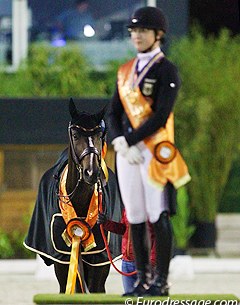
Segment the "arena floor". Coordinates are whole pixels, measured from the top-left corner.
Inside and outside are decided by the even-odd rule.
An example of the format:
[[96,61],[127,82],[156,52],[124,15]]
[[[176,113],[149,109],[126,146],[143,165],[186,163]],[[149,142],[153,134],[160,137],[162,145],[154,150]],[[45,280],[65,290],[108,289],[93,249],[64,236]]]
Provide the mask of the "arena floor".
[[[240,298],[240,258],[228,259],[202,258],[193,258],[188,256],[184,257],[180,256],[172,259],[170,270],[170,277],[171,287],[170,294],[230,294],[234,294]],[[58,285],[55,279],[52,269],[41,264],[41,260],[0,260],[0,304],[9,305],[33,305],[33,295],[41,293],[58,293]],[[112,294],[122,294],[123,292],[121,277],[113,268],[106,284],[107,293]]]

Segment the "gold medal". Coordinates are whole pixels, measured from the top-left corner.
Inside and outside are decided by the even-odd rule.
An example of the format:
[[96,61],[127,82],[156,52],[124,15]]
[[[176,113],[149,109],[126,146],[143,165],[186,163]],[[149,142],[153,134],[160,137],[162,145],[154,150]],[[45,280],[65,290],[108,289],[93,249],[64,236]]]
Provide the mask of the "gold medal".
[[129,89],[129,91],[127,95],[128,102],[129,101],[131,104],[135,104],[137,102],[138,94],[135,90],[131,89]]

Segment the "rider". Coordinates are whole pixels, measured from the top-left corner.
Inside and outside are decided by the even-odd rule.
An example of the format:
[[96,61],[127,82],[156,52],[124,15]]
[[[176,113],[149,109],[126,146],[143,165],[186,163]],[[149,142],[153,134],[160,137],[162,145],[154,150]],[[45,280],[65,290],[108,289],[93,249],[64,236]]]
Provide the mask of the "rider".
[[[117,86],[115,93],[110,104],[109,115],[109,135],[116,152],[116,167],[119,185],[128,220],[130,224],[138,279],[132,292],[128,294],[133,296],[150,295],[167,296],[169,288],[167,281],[172,248],[172,232],[169,216],[175,213],[176,189],[190,180],[187,167],[179,152],[174,146],[173,125],[173,108],[180,85],[180,81],[175,65],[166,58],[161,50],[160,46],[167,31],[167,20],[161,9],[154,7],[144,7],[137,10],[133,15],[128,26],[132,41],[137,53],[137,57],[124,64],[119,68]],[[153,224],[156,238],[156,271],[153,280],[149,281],[149,257],[147,231],[146,225],[147,221]]]

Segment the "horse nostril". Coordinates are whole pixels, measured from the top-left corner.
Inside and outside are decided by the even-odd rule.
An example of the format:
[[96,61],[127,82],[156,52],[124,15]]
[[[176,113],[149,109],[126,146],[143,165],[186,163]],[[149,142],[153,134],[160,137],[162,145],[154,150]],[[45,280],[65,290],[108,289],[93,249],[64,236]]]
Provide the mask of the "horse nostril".
[[91,177],[93,174],[93,170],[86,169],[84,172],[85,176],[87,177]]

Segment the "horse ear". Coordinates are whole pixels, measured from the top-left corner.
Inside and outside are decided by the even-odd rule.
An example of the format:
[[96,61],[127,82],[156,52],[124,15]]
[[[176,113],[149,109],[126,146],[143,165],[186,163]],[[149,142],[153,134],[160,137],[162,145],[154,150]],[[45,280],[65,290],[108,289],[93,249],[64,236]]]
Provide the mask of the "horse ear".
[[105,114],[107,110],[107,105],[106,105],[96,114],[95,115],[96,121],[99,122],[104,119]]
[[72,98],[70,98],[69,105],[69,111],[72,118],[73,119],[78,117],[78,112],[76,107],[74,103]]

